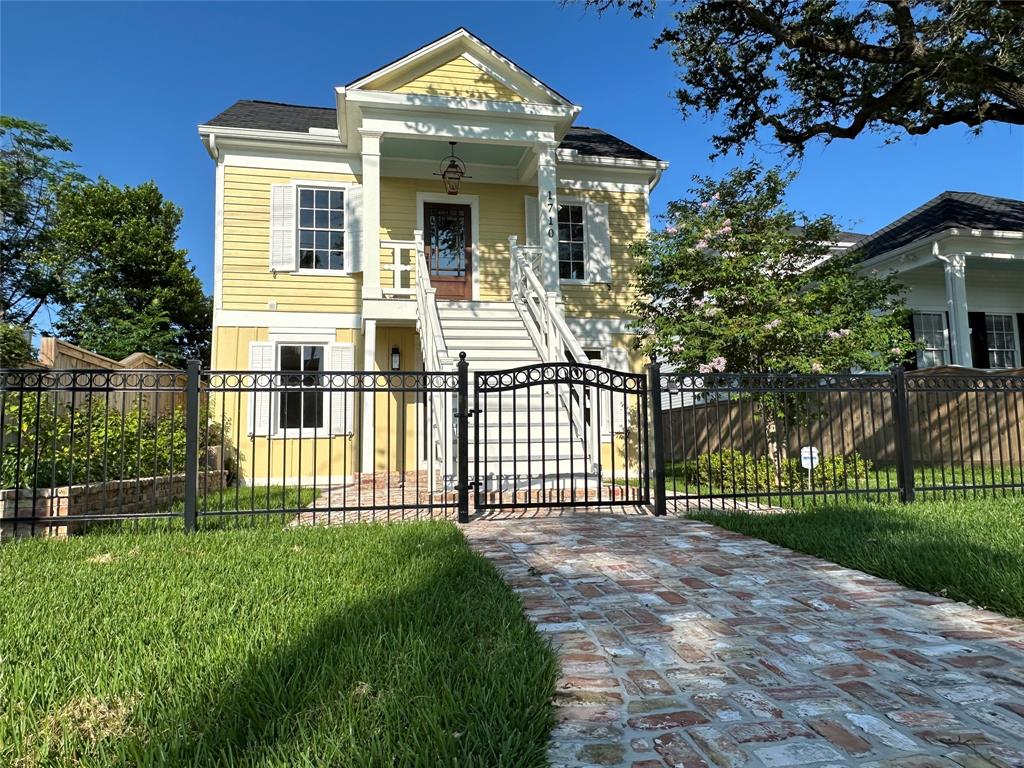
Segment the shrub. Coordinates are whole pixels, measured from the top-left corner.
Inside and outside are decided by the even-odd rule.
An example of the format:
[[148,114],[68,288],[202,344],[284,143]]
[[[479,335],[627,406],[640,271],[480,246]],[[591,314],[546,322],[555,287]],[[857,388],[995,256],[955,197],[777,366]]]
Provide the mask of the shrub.
[[[156,418],[131,406],[121,410],[96,397],[77,403],[74,410],[54,401],[48,394],[24,393],[5,397],[2,442],[0,453],[0,487],[48,487],[173,474],[184,472],[185,434],[185,415],[180,405]],[[210,423],[209,438],[211,445],[220,440],[220,424]],[[201,440],[207,433],[200,428]],[[200,414],[201,424],[207,416]]]
[[872,463],[855,452],[845,456],[831,456],[821,459],[809,478],[808,473],[801,465],[799,458],[786,458],[777,466],[766,456],[756,457],[734,449],[730,449],[702,455],[684,463],[682,473],[685,483],[740,493],[765,493],[770,491],[833,490],[856,486],[866,478],[872,467]]

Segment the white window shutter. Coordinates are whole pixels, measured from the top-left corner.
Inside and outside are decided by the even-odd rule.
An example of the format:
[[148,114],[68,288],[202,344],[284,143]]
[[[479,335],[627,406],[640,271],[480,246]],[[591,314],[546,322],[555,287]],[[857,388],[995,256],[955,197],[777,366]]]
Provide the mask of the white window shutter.
[[588,269],[590,282],[611,284],[611,255],[610,234],[607,203],[587,201],[585,207]]
[[346,271],[353,273],[361,272],[363,268],[362,263],[363,228],[362,224],[363,204],[363,186],[355,185],[345,189],[345,243],[344,267]]
[[270,234],[270,254],[269,267],[272,272],[292,272],[297,269],[296,228],[296,188],[289,184],[276,184],[271,186]]
[[539,207],[537,196],[525,196],[525,220],[526,245],[540,245]]
[[[628,413],[624,413],[624,405],[627,410],[629,405],[626,401],[625,395],[620,392],[614,392],[612,398],[611,408],[612,412],[612,429],[614,433],[621,433],[626,430]],[[625,372],[629,372],[628,353],[624,347],[613,347],[610,351],[608,366],[612,369]]]
[[[249,396],[248,423],[248,433],[257,436],[267,436],[272,433],[274,420],[273,405],[273,395],[270,390],[273,383],[273,377],[268,375],[254,375],[253,386]],[[268,342],[251,342],[249,346],[249,370],[255,372],[275,370],[275,344]]]
[[[354,421],[354,392],[346,386],[348,382],[347,378],[342,376],[334,376],[332,383],[332,390],[329,396],[329,408],[330,430],[331,434],[352,434]],[[329,344],[328,355],[328,373],[351,373],[354,369],[354,345],[346,343]]]

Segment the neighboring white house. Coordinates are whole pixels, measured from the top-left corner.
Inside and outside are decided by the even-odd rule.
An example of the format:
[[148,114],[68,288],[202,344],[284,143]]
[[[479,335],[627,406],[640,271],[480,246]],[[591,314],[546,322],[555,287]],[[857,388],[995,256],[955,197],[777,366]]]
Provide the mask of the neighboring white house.
[[1021,368],[1024,337],[1024,201],[963,192],[946,191],[851,246],[862,255],[861,270],[897,273],[901,282],[908,287],[907,304],[912,310],[913,335],[926,346],[917,355],[916,367],[955,365],[986,369]]

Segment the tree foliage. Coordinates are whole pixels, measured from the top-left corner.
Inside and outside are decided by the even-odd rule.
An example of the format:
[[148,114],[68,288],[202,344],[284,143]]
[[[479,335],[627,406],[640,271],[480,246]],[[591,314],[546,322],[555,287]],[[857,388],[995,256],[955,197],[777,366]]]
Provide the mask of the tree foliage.
[[0,322],[0,368],[19,368],[35,359],[35,351],[24,327],[10,323]]
[[790,176],[755,166],[734,171],[721,181],[698,179],[691,198],[669,204],[668,227],[634,246],[639,260],[637,279],[638,299],[634,305],[641,348],[682,369],[767,373],[838,372],[855,366],[877,370],[904,359],[913,347],[905,321],[902,289],[890,275],[858,274],[848,255],[833,255],[828,244],[836,242],[837,228],[828,215],[809,221],[786,207],[783,197]]
[[63,275],[67,265],[52,248],[52,224],[56,209],[56,194],[59,186],[77,184],[82,178],[75,164],[60,156],[72,148],[68,141],[52,134],[42,124],[0,115],[0,266],[0,311],[4,322],[28,326],[44,304],[60,300],[63,294]]
[[[716,154],[742,149],[766,127],[789,153],[800,156],[811,139],[853,138],[866,130],[881,132],[891,141],[903,134],[923,134],[945,125],[962,124],[977,132],[986,121],[1024,124],[1024,4],[1016,0],[871,0],[855,3],[838,0],[688,0],[673,16],[673,24],[662,31],[653,45],[668,47],[680,71],[681,86],[676,94],[684,115],[696,112],[722,116],[725,129],[713,138]],[[583,0],[601,10],[622,5],[639,17],[654,10],[655,0]]]
[[212,305],[187,259],[187,251],[175,246],[183,211],[165,199],[153,181],[121,188],[102,178],[98,182],[63,187],[58,194],[58,208],[53,235],[56,247],[72,269],[57,329],[63,338],[117,360],[139,350],[176,366],[193,357],[208,362]]

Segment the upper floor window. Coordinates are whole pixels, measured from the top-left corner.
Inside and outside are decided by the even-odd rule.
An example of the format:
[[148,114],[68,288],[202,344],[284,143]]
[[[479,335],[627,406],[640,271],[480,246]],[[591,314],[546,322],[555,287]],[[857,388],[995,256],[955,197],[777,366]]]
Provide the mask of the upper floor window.
[[561,204],[558,211],[558,237],[559,277],[563,280],[585,280],[585,249],[584,206],[580,204]]
[[913,324],[915,340],[923,343],[924,347],[917,352],[918,366],[922,368],[947,365],[949,361],[949,347],[945,312],[919,312],[913,314]]
[[285,388],[279,399],[279,425],[285,429],[316,429],[324,426],[324,391],[321,386],[322,377],[316,373],[325,370],[325,345],[308,345],[280,344],[279,349],[279,369],[283,372],[281,378],[281,386]]
[[344,195],[343,190],[300,187],[298,191],[299,196],[298,215],[299,269],[344,270]]
[[1017,366],[1017,343],[1014,316],[1007,314],[986,314],[985,318],[988,353],[988,368],[1012,368]]

